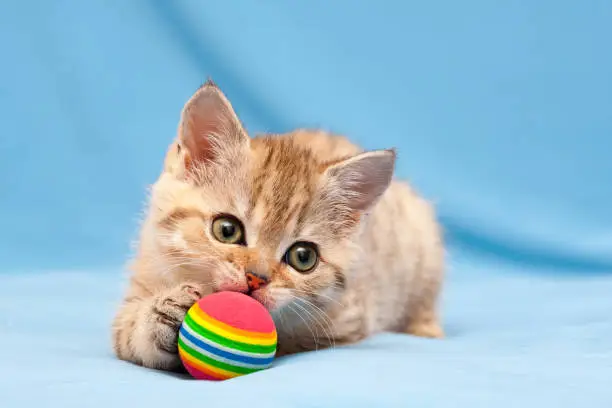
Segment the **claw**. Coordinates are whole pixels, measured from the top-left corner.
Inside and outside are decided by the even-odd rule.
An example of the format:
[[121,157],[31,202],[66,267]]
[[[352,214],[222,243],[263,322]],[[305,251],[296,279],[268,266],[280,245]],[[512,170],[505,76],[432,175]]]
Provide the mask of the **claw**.
[[197,297],[198,299],[202,297],[201,293],[198,290],[192,286],[186,285],[184,288],[185,291],[191,295]]

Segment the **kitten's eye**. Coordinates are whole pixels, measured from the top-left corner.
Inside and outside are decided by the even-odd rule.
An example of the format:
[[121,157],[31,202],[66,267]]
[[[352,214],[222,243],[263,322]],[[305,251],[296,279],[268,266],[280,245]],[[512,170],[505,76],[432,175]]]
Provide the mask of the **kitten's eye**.
[[212,234],[220,242],[228,244],[238,244],[243,245],[245,244],[244,237],[244,231],[242,223],[234,217],[227,215],[222,215],[213,220],[212,227]]
[[297,242],[291,246],[285,255],[285,262],[300,273],[307,273],[314,269],[318,262],[319,257],[316,245],[309,242]]

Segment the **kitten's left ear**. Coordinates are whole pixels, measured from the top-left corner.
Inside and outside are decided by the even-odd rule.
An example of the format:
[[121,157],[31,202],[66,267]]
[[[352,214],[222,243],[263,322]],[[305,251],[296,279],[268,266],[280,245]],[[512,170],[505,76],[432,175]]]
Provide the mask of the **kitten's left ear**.
[[212,81],[208,80],[203,86],[199,88],[186,104],[182,112],[178,134],[181,147],[185,149],[185,167],[188,172],[196,164],[206,165],[212,163],[225,163],[237,160],[239,155],[243,153],[249,144],[249,139],[241,123],[228,100],[222,92]]
[[388,187],[393,177],[396,155],[395,150],[390,149],[362,153],[329,166],[324,173],[325,180],[324,195],[335,202],[339,201],[348,206],[351,210],[360,212],[368,210],[382,195]]

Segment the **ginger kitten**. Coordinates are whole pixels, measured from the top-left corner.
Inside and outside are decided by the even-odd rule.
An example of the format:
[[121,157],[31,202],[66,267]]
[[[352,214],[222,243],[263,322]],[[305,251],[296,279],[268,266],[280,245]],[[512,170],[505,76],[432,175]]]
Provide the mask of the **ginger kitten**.
[[138,252],[133,262],[129,289],[113,323],[113,346],[118,357],[147,367],[172,370],[180,367],[177,351],[177,332],[186,311],[200,297],[218,290],[246,292],[270,309],[278,328],[279,355],[356,342],[380,331],[394,331],[429,337],[442,337],[443,333],[438,320],[437,303],[443,278],[444,252],[440,229],[431,206],[405,184],[392,180],[396,153],[392,150],[364,152],[345,138],[316,131],[299,130],[287,134],[249,138],[227,99],[211,80],[198,89],[183,109],[176,139],[167,154],[163,171],[152,188],[149,207],[141,231]]

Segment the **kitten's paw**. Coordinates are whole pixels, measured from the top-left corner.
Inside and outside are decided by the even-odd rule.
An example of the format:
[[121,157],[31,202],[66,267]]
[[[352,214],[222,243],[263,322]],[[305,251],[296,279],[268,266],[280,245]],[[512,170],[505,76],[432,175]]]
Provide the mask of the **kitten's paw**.
[[423,321],[416,321],[409,324],[406,330],[406,333],[417,336],[421,337],[432,338],[444,338],[444,332],[438,321],[434,320],[425,320]]
[[154,326],[151,333],[154,345],[157,349],[175,355],[178,353],[177,344],[178,331],[187,311],[196,302],[202,297],[202,292],[198,287],[188,284],[183,284],[165,293],[156,299],[152,306],[152,319],[150,320]]

